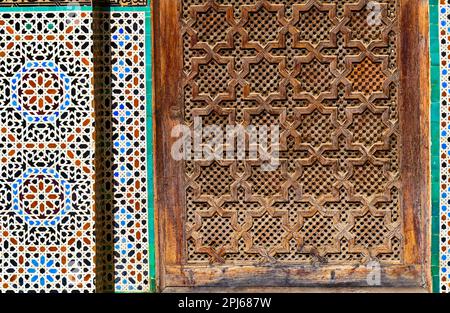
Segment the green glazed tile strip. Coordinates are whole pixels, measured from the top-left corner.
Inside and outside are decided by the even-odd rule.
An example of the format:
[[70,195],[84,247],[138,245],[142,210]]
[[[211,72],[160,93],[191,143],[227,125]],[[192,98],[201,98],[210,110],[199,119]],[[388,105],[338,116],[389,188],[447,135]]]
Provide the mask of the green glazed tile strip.
[[429,0],[430,18],[430,56],[431,98],[431,108],[430,117],[431,123],[430,127],[431,137],[431,199],[432,203],[431,232],[431,262],[432,290],[437,294],[440,290],[440,270],[439,266],[440,258],[439,252],[440,222],[440,58],[439,35],[439,0]]
[[0,6],[0,12],[12,12],[10,13],[19,12],[52,12],[75,11],[85,11],[89,12],[94,11],[100,11],[123,12],[150,12],[150,6],[144,7],[106,7],[78,6],[75,4],[71,6],[34,6],[12,7],[4,7]]
[[146,32],[145,30],[146,38],[146,83],[147,115],[147,161],[148,193],[148,201],[149,205],[148,210],[148,224],[149,244],[150,292],[155,292],[156,290],[155,250],[155,245],[154,241],[155,237],[154,218],[154,195],[153,150],[153,112],[152,89],[152,44],[151,13],[150,0],[145,14],[146,26]]

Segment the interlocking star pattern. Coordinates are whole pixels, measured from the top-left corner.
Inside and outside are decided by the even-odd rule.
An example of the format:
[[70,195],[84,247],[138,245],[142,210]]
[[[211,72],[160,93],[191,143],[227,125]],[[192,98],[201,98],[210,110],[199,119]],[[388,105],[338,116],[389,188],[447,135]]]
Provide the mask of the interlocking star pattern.
[[278,125],[280,129],[280,166],[272,171],[261,171],[262,160],[199,160],[186,162],[190,168],[186,171],[187,255],[189,263],[251,264],[264,263],[299,263],[363,264],[375,259],[387,265],[402,262],[403,246],[401,212],[398,196],[399,174],[398,143],[400,139],[397,114],[398,88],[397,42],[398,38],[398,0],[379,0],[381,11],[379,24],[369,24],[368,0],[306,0],[302,1],[280,0],[183,0],[181,16],[184,53],[184,68],[183,75],[185,124],[192,127],[192,116],[201,116],[205,126],[218,124],[217,114],[231,125]]

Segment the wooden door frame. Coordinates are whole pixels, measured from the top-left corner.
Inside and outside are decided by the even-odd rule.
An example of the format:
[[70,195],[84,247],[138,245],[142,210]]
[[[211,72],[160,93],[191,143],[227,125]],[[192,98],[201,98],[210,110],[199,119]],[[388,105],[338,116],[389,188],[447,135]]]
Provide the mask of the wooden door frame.
[[[154,130],[155,204],[157,289],[163,291],[168,287],[260,287],[287,286],[298,287],[357,287],[364,284],[368,273],[367,269],[346,265],[315,268],[309,265],[295,266],[280,265],[264,266],[198,266],[182,265],[185,254],[184,244],[186,240],[183,221],[185,216],[183,201],[185,192],[183,182],[183,166],[181,161],[172,161],[170,153],[171,147],[175,140],[170,134],[173,127],[177,125],[181,114],[180,100],[182,63],[182,44],[179,24],[180,16],[181,0],[153,0],[152,7],[153,39],[153,60]],[[430,262],[430,178],[429,93],[430,89],[429,72],[429,16],[427,0],[400,0],[401,5],[400,20],[401,38],[399,64],[401,75],[399,110],[400,126],[406,136],[402,136],[400,162],[402,177],[405,246],[404,265],[382,266],[383,287],[421,288],[429,292],[431,287]]]

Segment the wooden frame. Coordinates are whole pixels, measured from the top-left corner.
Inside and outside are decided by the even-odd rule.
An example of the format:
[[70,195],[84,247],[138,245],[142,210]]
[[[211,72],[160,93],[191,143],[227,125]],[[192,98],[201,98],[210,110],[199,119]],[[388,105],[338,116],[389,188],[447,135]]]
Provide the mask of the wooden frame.
[[[175,139],[170,136],[172,127],[176,125],[181,114],[180,100],[181,90],[182,48],[180,32],[179,17],[181,1],[169,0],[153,0],[154,78],[155,129],[154,133],[155,175],[155,214],[157,258],[158,289],[163,291],[168,287],[258,287],[292,286],[301,287],[357,287],[366,284],[367,269],[350,266],[326,266],[319,269],[312,266],[188,266],[183,264],[185,253],[183,246],[185,239],[183,224],[184,213],[183,204],[184,191],[182,163],[171,159],[170,148]],[[382,287],[401,287],[430,289],[430,226],[429,107],[428,0],[401,0],[400,25],[401,32],[400,59],[401,78],[399,112],[400,110],[400,126],[403,130],[400,167],[403,177],[402,196],[404,212],[404,222],[405,246],[404,265],[382,266]]]

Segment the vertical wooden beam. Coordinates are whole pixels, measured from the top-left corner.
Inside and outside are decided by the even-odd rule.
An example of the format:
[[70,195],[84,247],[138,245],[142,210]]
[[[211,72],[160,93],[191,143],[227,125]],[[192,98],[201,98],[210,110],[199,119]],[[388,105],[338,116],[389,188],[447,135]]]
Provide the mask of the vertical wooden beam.
[[165,288],[164,274],[166,265],[180,264],[183,253],[183,245],[184,241],[182,200],[184,193],[182,179],[181,162],[173,161],[170,154],[172,144],[175,140],[171,136],[172,128],[178,124],[176,112],[179,112],[181,104],[180,99],[182,64],[182,50],[179,20],[179,6],[178,1],[168,0],[154,0],[153,4],[154,72],[154,96],[155,130],[154,134],[155,168],[155,223],[158,234],[156,239],[159,276],[158,286],[160,290]]
[[423,284],[429,286],[429,277],[426,273],[429,265],[429,254],[427,250],[429,246],[430,181],[429,154],[429,83],[428,22],[428,4],[426,0],[402,0],[400,16],[400,35],[401,39],[400,48],[400,96],[399,109],[400,126],[403,132],[401,148],[402,197],[404,212],[404,221],[405,249],[404,259],[406,264],[422,264],[424,269]]

